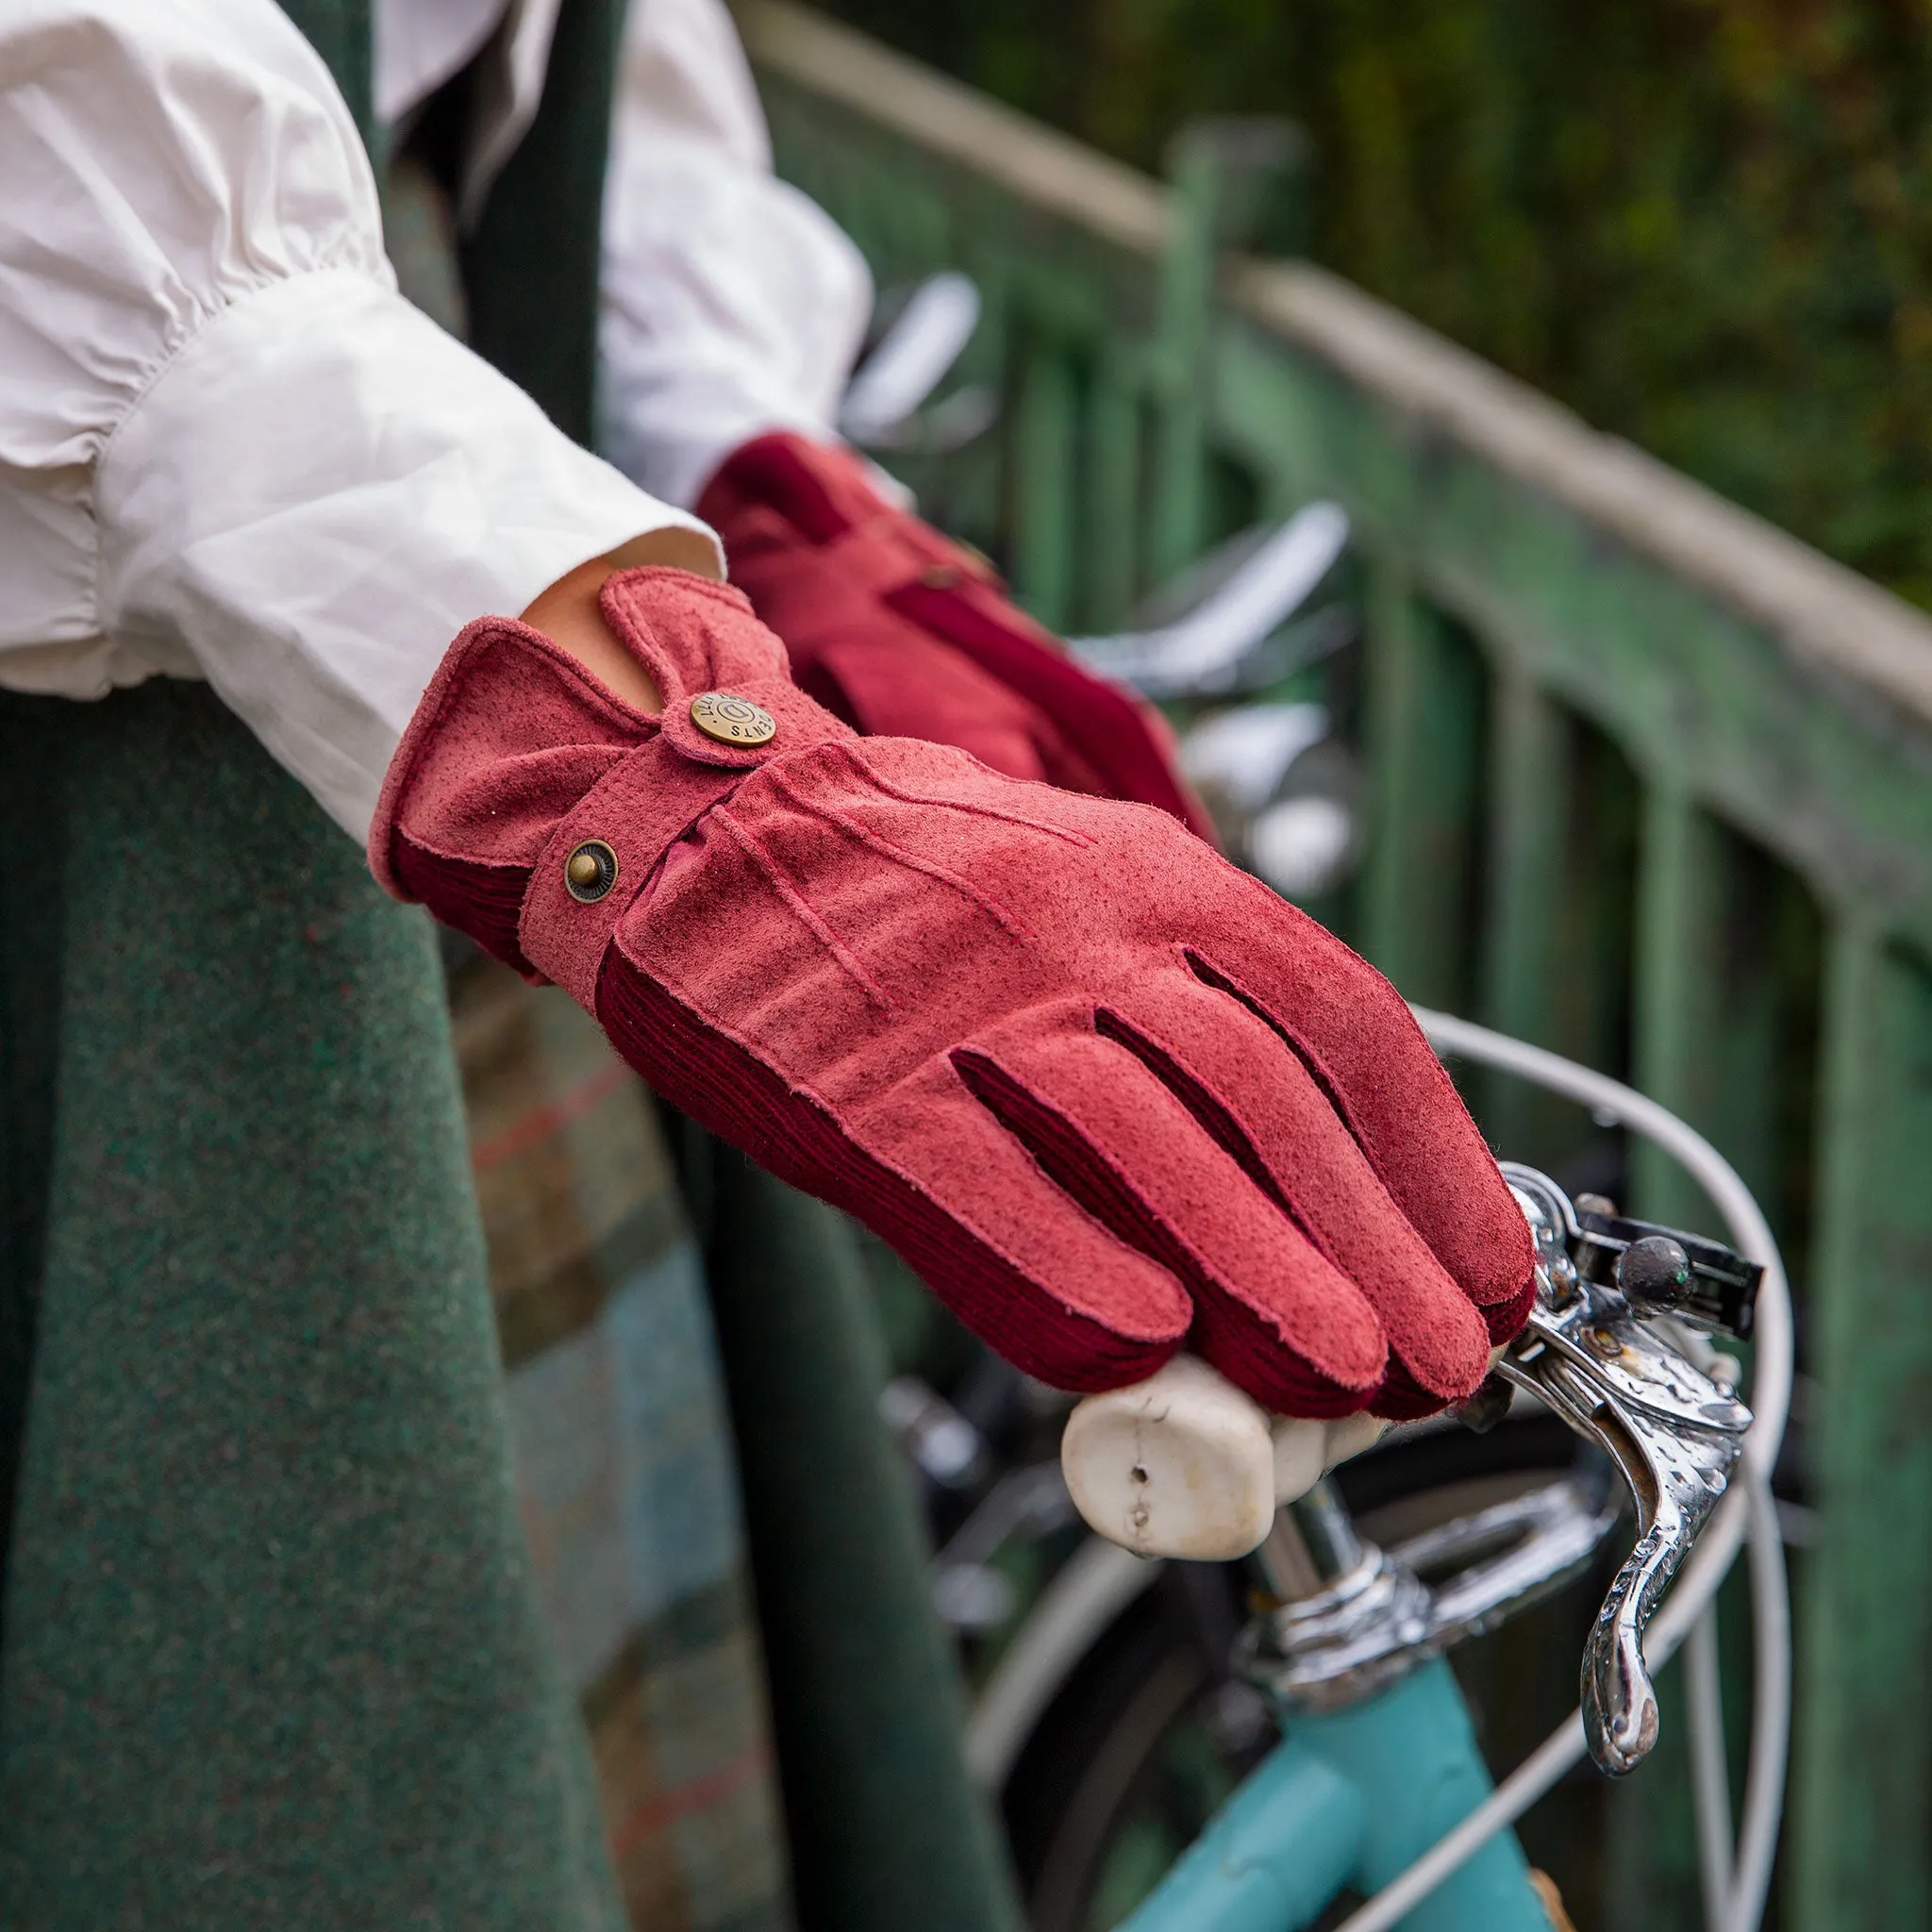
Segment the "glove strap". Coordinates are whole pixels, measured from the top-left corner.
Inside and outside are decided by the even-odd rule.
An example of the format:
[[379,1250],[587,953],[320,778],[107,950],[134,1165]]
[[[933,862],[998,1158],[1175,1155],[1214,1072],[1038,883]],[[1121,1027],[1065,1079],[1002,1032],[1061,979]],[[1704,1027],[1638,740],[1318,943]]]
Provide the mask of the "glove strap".
[[[660,731],[617,763],[560,821],[532,872],[520,916],[518,942],[532,966],[592,1011],[598,973],[615,929],[658,868],[666,851],[758,767],[771,760],[852,733],[789,683],[754,680],[732,692],[769,712],[778,728],[763,746],[724,745],[707,738],[691,721],[690,702],[668,699]],[[582,852],[599,873],[587,888],[572,877],[571,861]]]

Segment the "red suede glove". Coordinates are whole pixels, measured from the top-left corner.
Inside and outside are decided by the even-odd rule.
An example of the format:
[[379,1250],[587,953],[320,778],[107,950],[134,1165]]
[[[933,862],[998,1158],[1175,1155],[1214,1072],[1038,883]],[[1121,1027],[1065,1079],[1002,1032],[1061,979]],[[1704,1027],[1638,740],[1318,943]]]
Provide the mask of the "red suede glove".
[[1077,666],[1059,642],[1009,602],[991,566],[878,495],[864,465],[846,448],[820,445],[789,432],[763,436],[742,446],[717,471],[696,507],[724,542],[732,580],[784,642],[799,686],[846,723],[868,734],[914,737],[965,748],[995,771],[1079,791],[1157,805],[1213,841],[1211,820],[1175,767],[1167,724],[1152,708]]
[[1392,988],[1330,935],[1158,811],[1004,778],[949,746],[855,735],[790,682],[783,650],[736,591],[670,570],[614,576],[602,591],[605,616],[665,694],[659,718],[637,713],[527,625],[486,618],[458,637],[414,717],[388,776],[370,842],[377,875],[523,971],[559,982],[595,1013],[622,1055],[667,1099],[788,1180],[847,1209],[894,1245],[972,1327],[1024,1370],[1062,1388],[1090,1391],[1144,1377],[1185,1342],[1278,1412],[1417,1414],[1471,1393],[1530,1303],[1533,1259],[1525,1223],[1452,1086]]

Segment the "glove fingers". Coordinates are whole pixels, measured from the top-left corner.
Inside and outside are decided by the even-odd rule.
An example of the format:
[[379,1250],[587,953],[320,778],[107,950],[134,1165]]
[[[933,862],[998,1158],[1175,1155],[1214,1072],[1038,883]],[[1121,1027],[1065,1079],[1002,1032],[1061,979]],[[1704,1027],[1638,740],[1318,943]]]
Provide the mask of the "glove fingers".
[[1341,1273],[1357,1285],[1377,1314],[1391,1352],[1387,1376],[1373,1404],[1378,1413],[1399,1418],[1427,1412],[1471,1394],[1487,1374],[1491,1340],[1482,1318],[1392,1199],[1320,1086],[1269,1027],[1235,1000],[1201,985],[1163,981],[1126,1013],[1104,1008],[1097,1017],[1098,1030],[1135,1055]]
[[1285,1042],[1330,1101],[1388,1191],[1472,1303],[1481,1311],[1493,1340],[1505,1339],[1520,1325],[1533,1294],[1533,1253],[1526,1224],[1475,1124],[1402,998],[1386,979],[1314,923],[1296,915],[1292,933],[1284,935],[1274,920],[1225,924],[1211,941],[1183,948],[1195,978],[1245,1006]]
[[978,1047],[956,1051],[953,1058],[967,1085],[1080,1207],[1124,1241],[1166,1265],[1189,1288],[1198,1310],[1191,1340],[1197,1351],[1267,1407],[1296,1414],[1341,1414],[1361,1407],[1381,1385],[1388,1361],[1383,1332],[1372,1306],[1131,1053],[1090,1031],[1072,1031],[1063,1020],[1031,1016]]
[[1168,1266],[1089,1213],[973,1092],[956,1064],[939,1058],[863,1110],[854,1137],[877,1170],[843,1181],[836,1198],[885,1237],[968,1325],[1007,1358],[1051,1386],[1082,1391],[1116,1387],[1143,1379],[1179,1349],[1194,1319],[1193,1303]]

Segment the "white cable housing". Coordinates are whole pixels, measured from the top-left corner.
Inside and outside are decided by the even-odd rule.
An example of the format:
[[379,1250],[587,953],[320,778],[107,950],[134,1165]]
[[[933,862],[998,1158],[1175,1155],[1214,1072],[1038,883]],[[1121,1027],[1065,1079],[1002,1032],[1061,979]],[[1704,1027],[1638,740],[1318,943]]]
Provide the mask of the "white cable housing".
[[[1700,1133],[1639,1091],[1573,1061],[1456,1017],[1418,1008],[1415,1016],[1435,1050],[1509,1073],[1574,1101],[1641,1134],[1669,1154],[1695,1179],[1724,1218],[1732,1244],[1763,1270],[1756,1308],[1753,1409],[1739,1481],[1718,1508],[1650,1627],[1645,1651],[1654,1670],[1661,1667],[1711,1606],[1742,1541],[1750,1536],[1755,1652],[1753,1736],[1734,1870],[1706,1874],[1707,1895],[1722,1911],[1709,1932],[1757,1932],[1768,1889],[1783,1800],[1790,1707],[1789,1609],[1779,1524],[1769,1483],[1788,1419],[1793,1371],[1791,1303],[1780,1255],[1761,1209],[1733,1168]],[[1529,1809],[1586,1752],[1581,1715],[1574,1711],[1488,1799],[1404,1873],[1341,1924],[1337,1932],[1387,1932],[1493,1836]],[[1722,1774],[1723,1738],[1700,1740],[1692,1761],[1713,1756]],[[1700,1826],[1700,1841],[1716,1838]]]

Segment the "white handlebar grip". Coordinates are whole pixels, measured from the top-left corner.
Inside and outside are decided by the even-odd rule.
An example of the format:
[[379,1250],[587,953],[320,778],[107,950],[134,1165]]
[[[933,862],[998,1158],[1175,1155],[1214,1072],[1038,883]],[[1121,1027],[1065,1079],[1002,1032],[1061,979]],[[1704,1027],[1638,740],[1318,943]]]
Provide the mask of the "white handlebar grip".
[[1140,1555],[1218,1560],[1247,1554],[1266,1537],[1275,1507],[1274,1447],[1267,1412],[1198,1358],[1179,1355],[1140,1384],[1085,1398],[1068,1417],[1060,1457],[1070,1494],[1092,1529]]
[[1204,1361],[1179,1355],[1142,1383],[1083,1399],[1068,1418],[1060,1457],[1070,1493],[1083,1518],[1097,1533],[1141,1556],[1220,1561],[1246,1556],[1265,1539],[1278,1505],[1305,1493],[1332,1463],[1369,1445],[1384,1425],[1364,1415],[1328,1425],[1317,1421],[1273,1417]]

